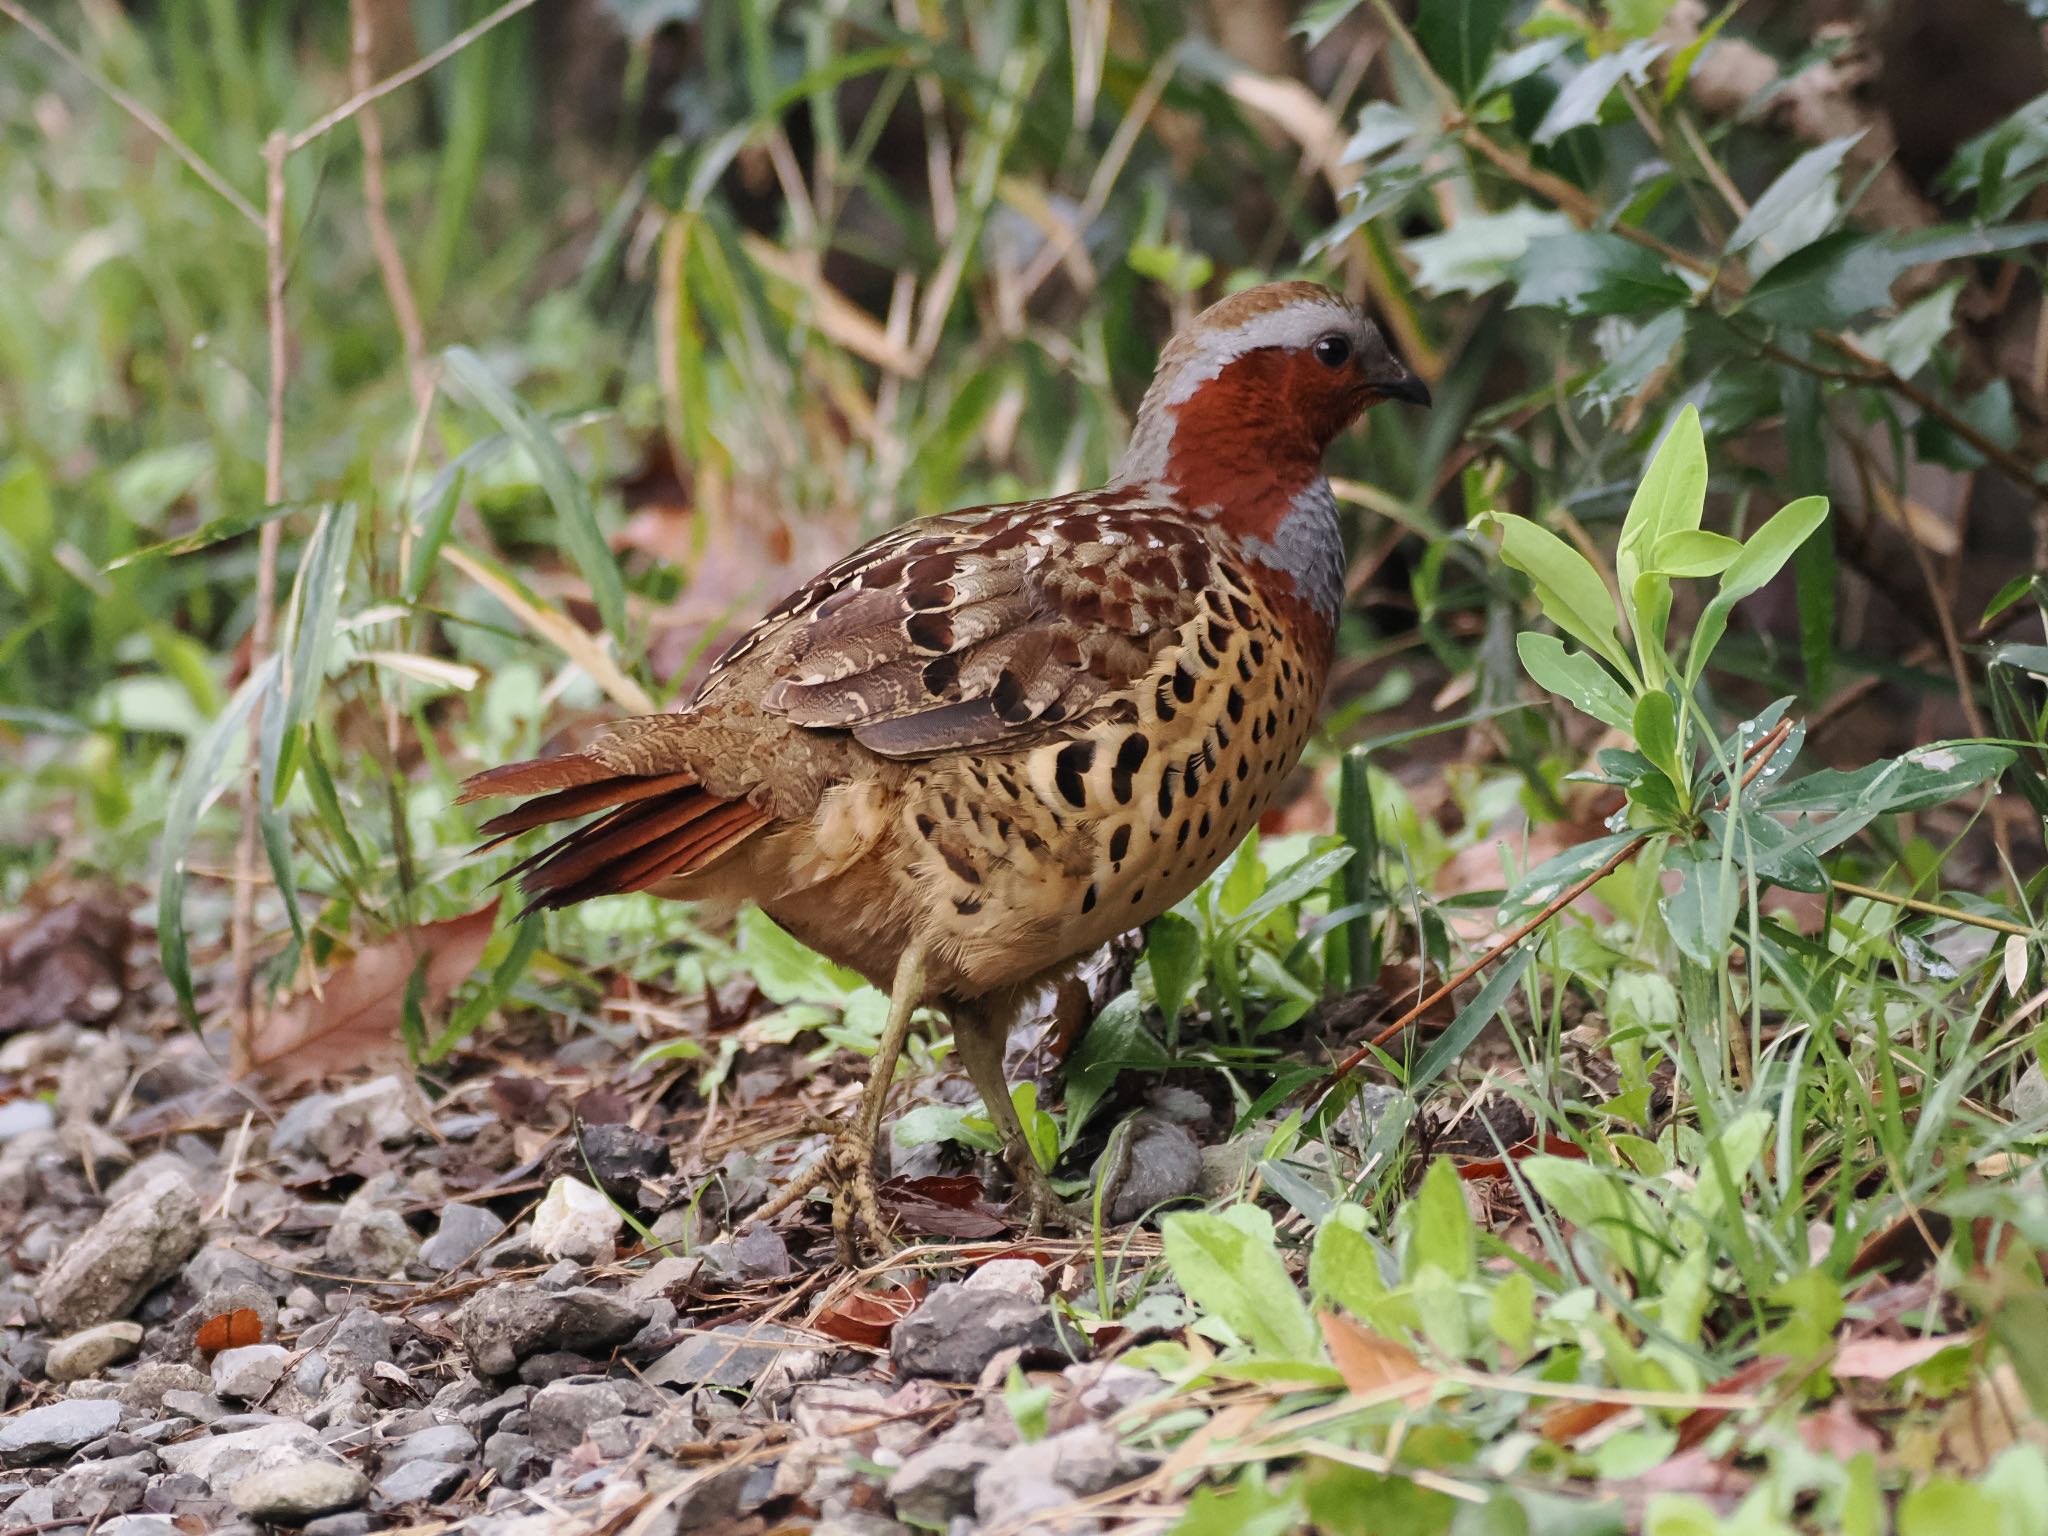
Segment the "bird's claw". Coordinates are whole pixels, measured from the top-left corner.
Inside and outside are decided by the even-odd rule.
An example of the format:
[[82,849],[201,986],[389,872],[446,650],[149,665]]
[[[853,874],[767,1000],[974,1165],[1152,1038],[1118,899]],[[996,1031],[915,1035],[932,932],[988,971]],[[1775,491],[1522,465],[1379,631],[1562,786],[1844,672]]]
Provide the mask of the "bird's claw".
[[764,1225],[803,1200],[821,1185],[830,1183],[833,1193],[833,1228],[840,1263],[852,1268],[857,1261],[853,1225],[856,1214],[873,1242],[880,1245],[889,1229],[881,1213],[873,1170],[874,1142],[854,1128],[837,1130],[821,1156],[793,1178],[749,1219]]

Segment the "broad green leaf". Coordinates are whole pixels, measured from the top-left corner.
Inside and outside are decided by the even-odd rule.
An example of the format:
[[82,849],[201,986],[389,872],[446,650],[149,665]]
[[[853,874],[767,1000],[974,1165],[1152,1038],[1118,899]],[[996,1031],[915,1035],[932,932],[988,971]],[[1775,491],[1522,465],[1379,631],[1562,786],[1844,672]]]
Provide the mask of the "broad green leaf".
[[1966,1532],[1994,1533],[2005,1527],[1997,1500],[1962,1480],[1946,1476],[1934,1476],[1907,1491],[1898,1507],[1897,1536],[1957,1536]]
[[760,909],[751,905],[742,909],[737,920],[737,945],[758,988],[770,1001],[780,1004],[811,1002],[842,1006],[851,994],[867,989],[864,980],[854,971],[835,965],[797,940]]
[[1677,534],[1697,530],[1703,517],[1708,473],[1703,431],[1697,409],[1689,404],[1676,416],[1645,470],[1626,514],[1616,548],[1616,575],[1625,594],[1630,592],[1643,572],[1655,569],[1654,552],[1661,542]]
[[1879,358],[1902,377],[1909,379],[1925,368],[1951,332],[1955,302],[1966,282],[1959,276],[1913,303],[1893,317],[1865,331],[1855,339],[1862,350]]
[[1741,870],[1731,861],[1724,861],[1717,849],[1703,844],[1675,844],[1667,854],[1666,867],[1680,875],[1679,888],[1663,897],[1660,906],[1675,945],[1684,956],[1705,969],[1716,969],[1725,962],[1744,887]]
[[616,559],[598,526],[586,486],[572,469],[557,439],[543,421],[498,380],[481,358],[465,347],[455,346],[443,353],[450,372],[470,395],[532,459],[557,518],[564,547],[589,585],[602,624],[616,645],[624,646],[629,640],[624,587]]
[[1858,231],[1844,231],[1821,237],[1776,263],[1756,281],[1743,301],[1742,312],[1775,325],[1801,329],[1818,326],[1837,327],[1889,303],[1892,284],[1905,267],[1912,264],[1868,234]]
[[1472,1279],[1477,1267],[1477,1240],[1456,1169],[1448,1157],[1434,1158],[1409,1209],[1412,1223],[1404,1263],[1410,1278],[1430,1265],[1458,1280]]
[[1770,1112],[1756,1109],[1742,1112],[1720,1126],[1706,1148],[1706,1160],[1698,1171],[1696,1185],[1680,1199],[1709,1227],[1719,1218],[1731,1193],[1739,1203],[1749,1178],[1761,1167],[1761,1154],[1775,1122]]
[[1499,921],[1507,925],[1545,905],[1635,841],[1636,834],[1624,832],[1585,842],[1547,860],[1522,878],[1504,896],[1499,911]]
[[1663,1248],[1667,1223],[1618,1169],[1554,1156],[1535,1156],[1523,1161],[1521,1170],[1544,1202],[1576,1227],[1602,1244],[1631,1274],[1643,1279],[1654,1267]]
[[1658,540],[1650,555],[1650,570],[1674,578],[1700,578],[1720,575],[1734,562],[1743,547],[1739,542],[1720,534],[1702,530],[1681,531],[1668,534]]
[[1668,693],[1660,689],[1641,695],[1636,701],[1632,723],[1632,732],[1642,753],[1663,770],[1675,785],[1684,783],[1689,778],[1680,759],[1676,706]]
[[1167,1052],[1143,1025],[1137,992],[1128,989],[1107,1003],[1083,1033],[1066,1065],[1065,1138],[1071,1144],[1112,1086],[1119,1072],[1126,1069],[1157,1070],[1168,1064]]
[[1153,920],[1146,930],[1145,959],[1152,979],[1153,989],[1162,1017],[1170,1027],[1179,1017],[1198,972],[1201,954],[1201,937],[1194,924],[1176,913],[1168,912]]
[[1533,580],[1540,605],[1553,623],[1615,667],[1630,686],[1639,681],[1619,638],[1614,603],[1602,579],[1586,559],[1557,536],[1527,518],[1487,511],[1474,520],[1473,526],[1497,528],[1502,538],[1502,558]]
[[1483,78],[1515,0],[1433,0],[1416,11],[1414,35],[1434,68],[1462,103],[1472,100]]
[[1800,155],[1755,201],[1727,241],[1727,251],[1734,255],[1761,241],[1774,258],[1782,258],[1796,247],[1783,241],[1788,228],[1801,227],[1802,215],[1829,191],[1843,158],[1863,135],[1862,131],[1832,139]]
[[1664,45],[1647,39],[1631,42],[1622,48],[1592,60],[1572,76],[1559,91],[1531,136],[1532,143],[1546,147],[1570,129],[1595,122],[1607,98],[1625,77],[1639,86],[1645,82],[1650,64],[1665,51]]
[[1606,360],[1605,365],[1583,383],[1578,392],[1580,398],[1609,416],[1634,399],[1659,372],[1671,365],[1686,334],[1687,311],[1670,307],[1636,327],[1629,327],[1619,319],[1597,329],[1594,337]]
[[1259,1355],[1286,1360],[1323,1360],[1321,1335],[1277,1251],[1270,1217],[1256,1205],[1240,1204],[1223,1211],[1176,1212],[1161,1221],[1164,1256],[1176,1283],[1194,1306],[1221,1320]]
[[2006,644],[1997,648],[1990,657],[1990,664],[2007,667],[2027,672],[2038,678],[2048,681],[2048,646],[2032,644]]
[[1355,850],[1349,847],[1337,847],[1303,859],[1273,879],[1259,895],[1234,916],[1231,924],[1241,932],[1250,931],[1275,912],[1326,888],[1331,877],[1352,860]]
[[1365,1316],[1389,1293],[1381,1261],[1381,1249],[1365,1232],[1366,1213],[1360,1206],[1338,1205],[1318,1228],[1311,1251],[1307,1278],[1310,1292],[1318,1304],[1333,1302],[1357,1316]]
[[1724,571],[1719,589],[1696,623],[1686,669],[1686,689],[1691,691],[1722,636],[1734,604],[1767,584],[1828,515],[1828,503],[1825,497],[1809,496],[1785,505],[1745,541],[1740,556]]
[[1517,286],[1512,306],[1554,308],[1572,316],[1634,315],[1667,310],[1688,303],[1693,290],[1653,252],[1613,234],[1572,231],[1534,239],[1512,266]]
[[1558,637],[1527,629],[1516,635],[1517,652],[1529,676],[1540,686],[1566,700],[1587,715],[1618,730],[1630,730],[1632,715],[1631,698],[1609,671],[1588,653],[1567,650]]
[[1537,239],[1569,232],[1573,226],[1564,214],[1522,203],[1492,214],[1464,213],[1444,232],[1407,241],[1402,251],[1415,265],[1414,283],[1427,294],[1440,295],[1459,292],[1481,294],[1506,282],[1514,265]]

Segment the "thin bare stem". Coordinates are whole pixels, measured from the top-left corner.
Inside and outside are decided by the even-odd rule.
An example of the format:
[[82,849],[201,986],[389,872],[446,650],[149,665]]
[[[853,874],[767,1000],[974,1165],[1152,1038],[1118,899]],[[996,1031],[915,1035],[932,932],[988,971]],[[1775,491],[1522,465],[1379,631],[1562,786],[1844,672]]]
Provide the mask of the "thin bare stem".
[[[289,360],[284,301],[288,268],[284,249],[285,163],[291,148],[282,132],[272,134],[265,146],[266,192],[264,221],[266,268],[266,320],[269,349],[264,485],[265,504],[274,507],[283,500],[284,406]],[[256,870],[260,815],[260,760],[257,748],[263,708],[260,700],[250,715],[250,747],[236,860],[230,942],[234,984],[236,1065],[239,1070],[256,1029],[253,942]],[[257,582],[248,665],[252,672],[267,659],[273,641],[281,531],[280,519],[266,519],[259,532]]]
[[[363,174],[366,229],[401,339],[415,403],[423,410],[433,391],[420,312],[388,216],[385,185],[385,159],[381,120],[372,102],[366,99],[355,120],[364,153]],[[351,0],[350,82],[360,97],[370,90],[374,33],[372,9],[367,0]]]
[[1832,878],[1829,883],[1839,893],[1882,903],[1920,914],[1942,918],[1966,925],[2030,939],[2036,937],[2035,930],[2011,921],[1983,916],[1937,903],[1900,896],[1877,889]]
[[0,0],[0,14],[14,21],[86,79],[174,153],[197,176],[259,232],[266,227],[263,215],[159,116],[93,66],[39,20],[28,13],[14,0]]
[[480,38],[533,5],[536,0],[508,0],[499,8],[411,64],[371,86],[359,90],[347,100],[289,139],[287,153],[295,153],[316,141],[378,100],[421,77]]

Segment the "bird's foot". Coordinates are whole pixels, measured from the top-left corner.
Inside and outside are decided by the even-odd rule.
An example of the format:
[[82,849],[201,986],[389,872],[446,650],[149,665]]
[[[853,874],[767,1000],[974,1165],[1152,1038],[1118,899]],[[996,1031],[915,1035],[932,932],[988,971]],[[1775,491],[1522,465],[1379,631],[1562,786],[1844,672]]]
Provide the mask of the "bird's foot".
[[857,1215],[872,1243],[881,1244],[889,1230],[881,1214],[874,1171],[875,1150],[873,1138],[856,1127],[838,1129],[823,1153],[753,1214],[749,1221],[765,1225],[827,1183],[832,1186],[833,1226],[839,1261],[850,1268],[857,1263],[853,1224]]
[[1085,1208],[1069,1203],[1061,1197],[1048,1176],[1027,1150],[1020,1156],[1010,1160],[1020,1195],[1025,1202],[1028,1232],[1034,1235],[1048,1231],[1077,1234],[1091,1230],[1091,1215]]

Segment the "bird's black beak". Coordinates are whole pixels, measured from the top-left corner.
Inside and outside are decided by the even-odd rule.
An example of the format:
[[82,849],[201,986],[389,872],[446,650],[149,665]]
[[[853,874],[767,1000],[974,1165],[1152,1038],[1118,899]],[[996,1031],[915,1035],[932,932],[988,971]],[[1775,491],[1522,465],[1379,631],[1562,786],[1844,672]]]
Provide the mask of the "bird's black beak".
[[1398,365],[1391,377],[1374,380],[1371,386],[1382,398],[1402,401],[1427,408],[1433,403],[1431,393],[1426,383],[1420,376]]

